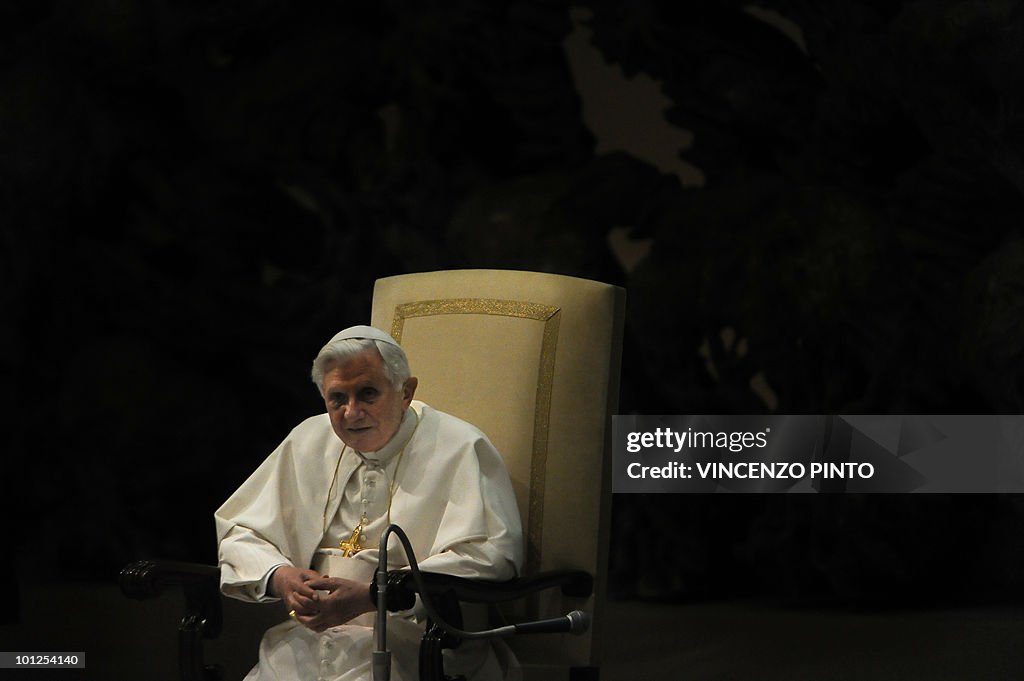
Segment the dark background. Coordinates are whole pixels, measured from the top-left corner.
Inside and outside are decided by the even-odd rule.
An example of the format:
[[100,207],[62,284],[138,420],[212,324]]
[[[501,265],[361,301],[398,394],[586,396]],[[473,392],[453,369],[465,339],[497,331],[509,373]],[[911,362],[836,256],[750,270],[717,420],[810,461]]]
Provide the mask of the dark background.
[[[315,350],[339,328],[368,320],[374,279],[409,272],[468,267],[527,269],[598,279],[626,287],[629,297],[620,404],[621,413],[1021,413],[1024,395],[1024,8],[1016,2],[797,0],[678,2],[382,2],[34,0],[0,4],[0,163],[3,447],[4,583],[13,594],[0,618],[16,627],[26,619],[25,595],[40,585],[107,585],[130,560],[155,557],[216,562],[212,512],[298,420],[322,408],[306,376]],[[621,495],[614,498],[614,536],[632,536],[629,551],[616,541],[608,570],[612,597],[683,603],[752,597],[792,604],[861,609],[1018,603],[1022,587],[1024,502],[1015,495]],[[619,141],[637,133],[661,160]],[[644,100],[625,86],[653,82]],[[606,86],[603,99],[588,98],[586,85]]]

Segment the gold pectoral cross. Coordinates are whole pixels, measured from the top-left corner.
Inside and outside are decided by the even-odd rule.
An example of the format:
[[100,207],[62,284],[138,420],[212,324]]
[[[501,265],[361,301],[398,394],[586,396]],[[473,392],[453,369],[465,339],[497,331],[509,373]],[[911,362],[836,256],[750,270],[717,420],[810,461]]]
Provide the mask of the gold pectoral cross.
[[343,557],[350,557],[367,547],[361,544],[363,537],[363,524],[361,521],[354,529],[350,537],[346,540],[342,540],[339,546],[343,551]]

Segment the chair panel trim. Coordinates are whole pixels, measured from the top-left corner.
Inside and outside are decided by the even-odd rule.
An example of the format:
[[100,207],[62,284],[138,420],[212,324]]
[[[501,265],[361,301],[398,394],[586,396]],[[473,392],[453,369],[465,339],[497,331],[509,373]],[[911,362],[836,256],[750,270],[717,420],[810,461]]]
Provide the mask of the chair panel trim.
[[392,337],[400,344],[405,321],[409,318],[454,314],[479,314],[523,318],[544,323],[538,370],[533,433],[533,448],[530,467],[531,472],[527,535],[527,549],[525,574],[534,574],[540,569],[542,541],[546,470],[555,361],[561,313],[560,307],[525,301],[482,298],[449,298],[397,304],[391,330]]

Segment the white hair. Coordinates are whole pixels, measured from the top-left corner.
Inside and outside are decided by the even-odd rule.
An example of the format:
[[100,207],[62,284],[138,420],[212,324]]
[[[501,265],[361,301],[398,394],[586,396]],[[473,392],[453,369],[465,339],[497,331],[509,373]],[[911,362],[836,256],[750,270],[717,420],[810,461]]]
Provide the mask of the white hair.
[[371,348],[375,348],[382,359],[384,374],[396,390],[400,390],[411,376],[411,372],[406,355],[401,347],[387,342],[363,338],[351,338],[330,342],[321,349],[313,362],[311,374],[311,379],[323,396],[323,382],[326,373],[332,365],[345,363]]

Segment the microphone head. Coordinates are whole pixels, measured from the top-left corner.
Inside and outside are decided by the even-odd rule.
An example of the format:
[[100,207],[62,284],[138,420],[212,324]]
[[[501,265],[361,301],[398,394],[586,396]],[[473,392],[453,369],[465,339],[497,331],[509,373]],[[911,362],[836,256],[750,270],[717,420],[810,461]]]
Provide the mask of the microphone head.
[[579,610],[574,610],[566,615],[570,623],[570,633],[577,635],[583,634],[589,629],[590,621],[590,617],[586,612]]

